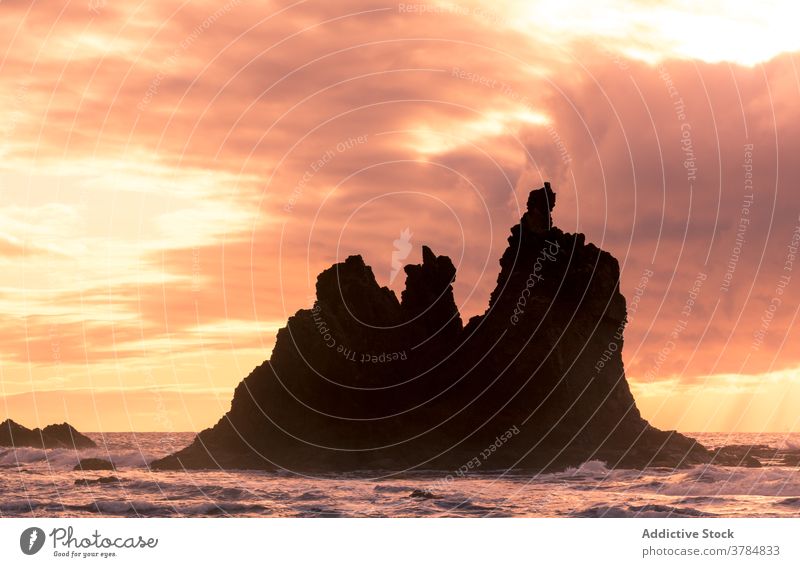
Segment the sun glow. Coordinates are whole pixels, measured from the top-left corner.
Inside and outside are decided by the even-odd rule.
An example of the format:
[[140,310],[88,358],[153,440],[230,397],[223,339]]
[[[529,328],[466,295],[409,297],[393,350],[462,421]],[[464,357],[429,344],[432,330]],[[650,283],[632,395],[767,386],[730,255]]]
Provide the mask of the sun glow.
[[800,419],[796,409],[800,403],[800,367],[753,375],[723,374],[696,377],[689,380],[674,377],[654,382],[642,382],[631,378],[631,387],[641,411],[654,425],[686,431],[736,431],[745,432],[800,431]]
[[549,41],[570,52],[570,46],[590,41],[609,51],[653,63],[670,58],[695,59],[711,63],[728,62],[751,66],[766,61],[781,53],[800,50],[800,36],[795,29],[800,13],[800,5],[791,1],[751,2],[710,1],[701,3],[676,0],[661,2],[646,2],[627,0],[588,2],[573,0],[507,0],[504,8],[494,7],[499,12],[519,15],[507,20],[509,26],[517,30],[534,34],[538,40]]

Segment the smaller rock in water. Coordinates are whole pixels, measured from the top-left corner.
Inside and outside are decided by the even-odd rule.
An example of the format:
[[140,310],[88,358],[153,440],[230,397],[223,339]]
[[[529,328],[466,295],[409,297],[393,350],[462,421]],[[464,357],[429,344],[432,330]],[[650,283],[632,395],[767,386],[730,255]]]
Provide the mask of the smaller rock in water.
[[88,458],[80,460],[73,470],[114,470],[114,465],[110,461],[97,458]]
[[795,467],[800,466],[800,455],[796,454],[786,454],[783,456],[783,460],[782,464],[785,466]]
[[730,445],[721,447],[717,449],[713,459],[714,464],[755,468],[763,466],[761,462],[756,457],[767,459],[772,459],[776,458],[777,449],[763,445]]
[[427,490],[416,489],[410,493],[409,498],[430,499],[435,499],[440,497]]
[[88,486],[98,484],[110,484],[116,482],[121,482],[121,479],[115,476],[107,476],[94,479],[79,479],[75,480],[74,484],[79,485]]

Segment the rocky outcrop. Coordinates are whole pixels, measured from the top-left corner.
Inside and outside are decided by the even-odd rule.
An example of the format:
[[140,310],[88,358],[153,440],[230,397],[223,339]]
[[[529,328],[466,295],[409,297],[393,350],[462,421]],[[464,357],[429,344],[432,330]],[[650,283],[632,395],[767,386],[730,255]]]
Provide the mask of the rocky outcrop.
[[118,483],[123,482],[120,478],[113,476],[105,476],[92,479],[77,479],[74,481],[74,485],[79,486],[83,486],[102,485]]
[[82,449],[96,447],[94,441],[79,432],[67,423],[48,425],[42,429],[36,428],[31,430],[9,419],[8,419],[0,423],[0,446],[45,448],[43,449],[60,448]]
[[200,433],[189,447],[150,464],[154,469],[197,468],[285,468],[294,470],[423,469],[460,470],[515,468],[551,470],[600,458],[611,467],[682,466],[712,461],[714,454],[678,432],[657,430],[641,417],[627,383],[621,357],[627,305],[619,290],[619,265],[611,255],[586,242],[584,235],[565,233],[553,226],[551,212],[557,199],[549,184],[530,194],[525,214],[511,232],[487,310],[463,325],[451,288],[457,273],[450,260],[424,247],[422,264],[406,266],[406,288],[399,299],[387,287],[381,287],[360,256],[352,256],[322,272],[317,279],[315,304],[294,314],[279,332],[271,358],[258,367],[236,388],[230,411],[213,427]]

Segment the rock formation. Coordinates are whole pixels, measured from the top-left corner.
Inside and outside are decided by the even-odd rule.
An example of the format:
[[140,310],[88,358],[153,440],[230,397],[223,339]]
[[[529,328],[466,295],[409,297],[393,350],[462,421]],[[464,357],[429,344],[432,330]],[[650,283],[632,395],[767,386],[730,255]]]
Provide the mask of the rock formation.
[[79,432],[70,425],[66,423],[49,425],[42,429],[36,428],[32,430],[8,419],[0,423],[0,446],[46,448],[44,449],[57,448],[84,449],[96,447],[94,441]]
[[101,485],[119,483],[124,482],[119,477],[113,476],[105,476],[92,479],[77,479],[73,482],[75,486],[82,486],[89,487],[93,485]]
[[154,469],[199,468],[282,468],[311,471],[416,468],[448,470],[520,468],[552,470],[594,459],[605,460],[610,467],[681,466],[712,461],[714,454],[682,434],[655,429],[641,417],[627,383],[621,357],[627,305],[619,290],[620,267],[613,256],[586,242],[584,235],[564,233],[551,223],[556,193],[548,185],[531,193],[521,222],[512,228],[487,310],[463,325],[451,288],[457,272],[449,259],[423,247],[423,264],[406,266],[406,287],[399,300],[387,287],[381,287],[360,256],[351,256],[319,274],[315,304],[293,315],[278,333],[271,359],[258,366],[236,389],[230,410],[215,426],[200,433],[189,447],[151,464]]

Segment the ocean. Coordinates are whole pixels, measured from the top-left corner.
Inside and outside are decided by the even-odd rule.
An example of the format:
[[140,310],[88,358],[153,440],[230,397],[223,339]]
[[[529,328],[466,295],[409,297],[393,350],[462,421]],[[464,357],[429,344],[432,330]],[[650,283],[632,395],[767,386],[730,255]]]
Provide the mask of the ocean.
[[[89,433],[99,447],[80,451],[61,449],[0,448],[0,517],[198,517],[202,516],[313,517],[755,517],[797,516],[800,511],[800,468],[770,465],[760,468],[700,466],[684,469],[609,470],[603,462],[593,460],[558,473],[536,474],[529,471],[483,470],[465,477],[434,471],[417,471],[394,476],[379,470],[311,477],[288,472],[228,471],[150,472],[145,464],[189,444],[193,433]],[[760,444],[800,450],[800,434],[745,434],[689,434],[707,446]],[[108,459],[115,464],[117,471],[72,471],[79,459],[89,457]],[[105,476],[105,483],[92,482]]]

